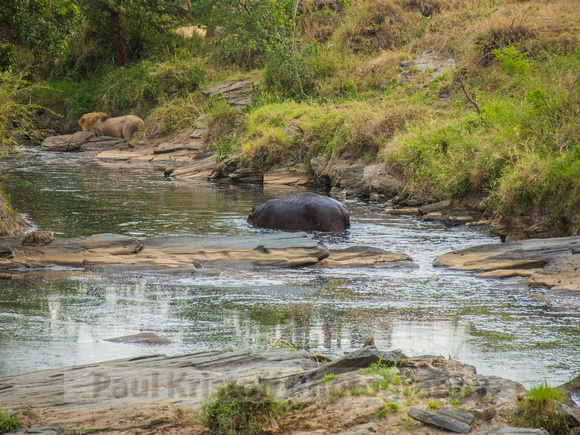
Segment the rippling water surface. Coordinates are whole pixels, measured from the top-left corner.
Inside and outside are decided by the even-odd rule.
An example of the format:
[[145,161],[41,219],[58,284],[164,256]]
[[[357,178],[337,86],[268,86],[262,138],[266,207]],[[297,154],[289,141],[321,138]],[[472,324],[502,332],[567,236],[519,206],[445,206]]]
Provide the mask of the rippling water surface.
[[[331,248],[362,244],[409,254],[420,268],[334,269],[330,270],[262,268],[222,270],[220,275],[130,274],[104,275],[60,271],[30,273],[10,281],[0,280],[0,375],[154,353],[175,354],[202,350],[246,347],[264,349],[276,339],[323,354],[336,356],[359,347],[372,335],[379,349],[400,349],[408,355],[431,354],[455,357],[477,367],[479,373],[500,375],[532,386],[544,379],[555,386],[580,372],[580,298],[553,297],[544,290],[522,288],[517,282],[481,279],[472,274],[432,268],[431,262],[438,254],[483,243],[500,243],[483,229],[448,228],[438,223],[421,222],[414,217],[382,215],[386,205],[347,200],[353,226],[346,237],[324,239]],[[85,154],[43,153],[37,149],[28,149],[18,158],[0,163],[6,176],[5,191],[10,194],[14,208],[23,213],[37,228],[54,230],[58,237],[77,237],[108,232],[144,237],[156,235],[202,234],[243,234],[255,231],[244,221],[251,206],[294,191],[253,185],[232,185],[194,181],[166,180],[155,165],[96,161]],[[108,342],[103,339],[141,332],[154,332],[173,341],[169,346],[153,347]]]

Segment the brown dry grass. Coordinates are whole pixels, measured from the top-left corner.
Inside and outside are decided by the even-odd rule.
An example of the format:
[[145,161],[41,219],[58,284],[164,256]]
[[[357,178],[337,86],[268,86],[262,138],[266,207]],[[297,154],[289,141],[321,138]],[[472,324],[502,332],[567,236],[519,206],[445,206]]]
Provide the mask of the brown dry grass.
[[335,39],[341,43],[350,47],[356,52],[375,52],[381,50],[387,50],[403,46],[415,37],[419,36],[424,30],[426,24],[423,20],[423,15],[419,11],[421,6],[412,6],[419,3],[414,0],[401,2],[394,0],[363,0],[358,6],[356,11],[343,25],[338,28],[334,34]]

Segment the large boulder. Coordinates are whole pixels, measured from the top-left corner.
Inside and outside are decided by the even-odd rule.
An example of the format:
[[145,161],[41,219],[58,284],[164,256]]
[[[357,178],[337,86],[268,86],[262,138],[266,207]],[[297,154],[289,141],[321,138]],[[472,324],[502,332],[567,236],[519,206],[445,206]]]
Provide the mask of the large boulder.
[[249,214],[247,222],[257,227],[293,231],[312,231],[333,232],[344,231],[350,227],[349,213],[347,207],[335,199],[309,192],[296,195],[272,199],[263,204],[253,207]]

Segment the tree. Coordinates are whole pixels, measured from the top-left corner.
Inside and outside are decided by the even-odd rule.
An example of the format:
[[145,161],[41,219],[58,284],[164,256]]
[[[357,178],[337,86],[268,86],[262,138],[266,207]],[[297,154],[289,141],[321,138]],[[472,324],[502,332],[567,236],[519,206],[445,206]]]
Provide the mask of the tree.
[[193,5],[193,10],[195,17],[199,23],[207,27],[209,33],[213,33],[219,29],[220,35],[219,41],[222,51],[222,57],[225,61],[238,63],[250,67],[261,65],[270,51],[278,49],[282,46],[288,46],[292,40],[293,30],[293,12],[294,0],[196,0]]
[[115,54],[116,63],[121,66],[125,65],[128,60],[139,57],[143,48],[143,43],[152,34],[162,34],[171,32],[174,28],[191,21],[191,14],[188,0],[77,0],[83,14],[86,18],[91,31],[101,43],[110,45]]
[[4,62],[0,67],[6,69],[6,63],[13,63],[15,59],[13,55],[15,46],[27,48],[38,58],[44,56],[48,57],[61,54],[67,46],[67,40],[73,33],[76,26],[81,20],[80,11],[73,0],[11,0],[0,2],[0,56]]

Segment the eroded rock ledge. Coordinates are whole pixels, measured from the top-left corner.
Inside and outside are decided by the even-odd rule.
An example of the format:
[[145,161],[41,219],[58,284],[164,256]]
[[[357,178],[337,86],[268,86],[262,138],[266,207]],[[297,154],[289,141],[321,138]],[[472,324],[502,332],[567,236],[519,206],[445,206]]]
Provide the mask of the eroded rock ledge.
[[466,270],[480,272],[478,276],[504,278],[523,277],[531,287],[546,287],[556,291],[580,291],[580,245],[580,236],[569,237],[542,239],[532,239],[514,242],[499,244],[482,245],[440,255],[434,262],[434,266],[448,267],[455,270]]
[[87,238],[65,239],[54,239],[46,244],[32,246],[23,244],[24,237],[0,237],[0,271],[7,272],[46,268],[57,266],[99,271],[106,270],[194,271],[198,268],[211,265],[224,266],[270,266],[293,267],[306,266],[329,267],[367,267],[393,265],[416,267],[407,255],[364,246],[357,246],[340,250],[331,250],[311,235],[301,232],[293,233],[276,232],[236,236],[179,236],[151,237],[142,241],[128,236],[109,234],[99,234]]
[[[135,430],[154,430],[159,433],[208,433],[192,417],[197,409],[220,384],[235,379],[238,383],[259,382],[269,386],[277,400],[290,401],[294,406],[280,417],[266,432],[270,434],[333,434],[400,433],[425,434],[434,432],[428,425],[431,419],[448,420],[464,433],[490,434],[495,433],[516,433],[504,429],[511,414],[517,411],[517,402],[526,392],[522,385],[510,380],[477,374],[475,368],[452,359],[434,356],[407,357],[399,351],[383,352],[370,345],[321,366],[306,350],[270,349],[262,352],[244,350],[228,351],[208,351],[176,356],[153,355],[22,374],[0,378],[0,407],[16,410],[28,408],[29,425],[57,424],[77,430],[122,433],[141,433]],[[389,365],[392,377],[388,388],[376,387],[385,380],[380,373],[360,370],[379,360]],[[451,400],[457,407],[443,406],[436,414],[426,402],[444,404]],[[378,413],[387,404],[391,404],[393,411],[379,418]]]

